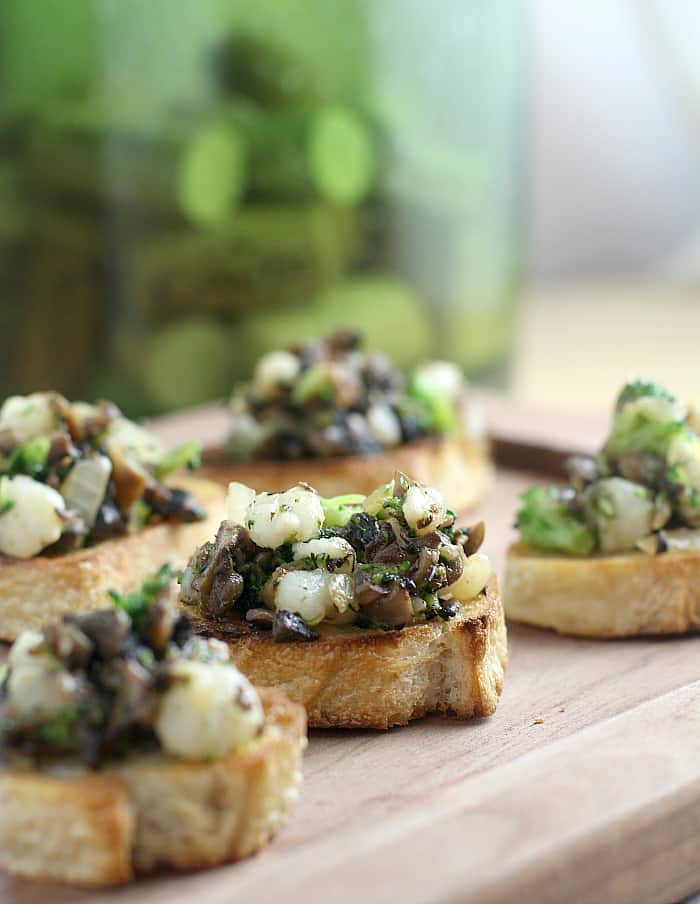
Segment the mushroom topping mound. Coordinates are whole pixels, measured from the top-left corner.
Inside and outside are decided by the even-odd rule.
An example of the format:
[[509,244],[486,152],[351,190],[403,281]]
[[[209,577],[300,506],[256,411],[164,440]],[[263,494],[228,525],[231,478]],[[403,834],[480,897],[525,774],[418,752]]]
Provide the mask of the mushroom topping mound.
[[662,553],[670,549],[700,548],[700,437],[694,416],[664,388],[648,380],[635,380],[625,385],[618,395],[607,440],[597,456],[574,456],[568,462],[568,486],[532,486],[523,495],[516,525],[524,542],[536,549],[573,556],[588,556],[595,553],[614,554],[638,550],[650,554]]
[[255,690],[229,660],[228,648],[220,642],[193,637],[188,617],[172,605],[174,574],[165,566],[145,580],[140,590],[122,596],[112,593],[112,607],[79,615],[69,615],[39,631],[24,631],[13,645],[0,685],[0,760],[23,756],[39,762],[64,757],[77,758],[92,769],[134,751],[160,751],[177,757],[193,759],[219,757],[255,738],[264,724],[261,705]]
[[258,360],[250,383],[235,392],[230,403],[232,425],[226,448],[230,456],[237,460],[259,459],[327,458],[341,456],[374,454],[431,434],[445,434],[457,431],[467,415],[463,409],[465,384],[462,373],[456,365],[446,362],[432,362],[417,369],[408,380],[381,355],[363,352],[359,334],[345,329],[320,340],[268,353]]
[[203,518],[205,514],[190,494],[164,484],[165,478],[182,467],[195,468],[199,459],[199,444],[189,443],[166,453],[156,438],[139,425],[125,418],[112,402],[91,403],[69,402],[56,392],[45,392],[7,398],[0,409],[0,555],[27,558],[42,554],[61,553],[135,531],[159,521],[187,522]]
[[317,627],[323,623],[351,628],[398,629],[435,618],[452,619],[462,605],[482,593],[491,573],[490,561],[479,549],[485,535],[483,522],[468,528],[458,528],[441,495],[398,472],[390,483],[379,487],[367,497],[353,494],[325,500],[306,484],[293,487],[281,494],[258,493],[238,483],[230,484],[226,518],[214,540],[197,549],[181,578],[180,602],[197,610],[201,615],[219,622],[242,620],[260,631],[271,631],[274,641],[311,641],[318,638]]

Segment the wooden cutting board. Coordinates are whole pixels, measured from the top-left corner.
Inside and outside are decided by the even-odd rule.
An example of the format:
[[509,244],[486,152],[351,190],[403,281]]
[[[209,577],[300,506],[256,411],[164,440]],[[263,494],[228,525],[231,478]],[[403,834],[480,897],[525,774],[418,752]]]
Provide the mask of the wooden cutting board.
[[[189,904],[193,902],[354,902],[513,902],[671,902],[700,887],[700,638],[658,639],[621,642],[586,642],[514,625],[510,627],[511,660],[500,706],[492,718],[465,723],[431,718],[386,733],[313,731],[305,760],[305,782],[301,800],[285,830],[263,853],[245,862],[197,874],[141,880],[128,889],[98,893],[0,879],[0,900],[25,904],[44,902],[117,901],[121,904]],[[532,478],[524,472],[501,470],[494,493],[479,513],[488,521],[487,547],[500,572],[518,494]],[[582,429],[580,422],[569,436],[571,448],[595,445],[597,427]],[[197,420],[165,425],[173,438],[188,433]],[[525,432],[533,433],[533,418],[522,415]]]

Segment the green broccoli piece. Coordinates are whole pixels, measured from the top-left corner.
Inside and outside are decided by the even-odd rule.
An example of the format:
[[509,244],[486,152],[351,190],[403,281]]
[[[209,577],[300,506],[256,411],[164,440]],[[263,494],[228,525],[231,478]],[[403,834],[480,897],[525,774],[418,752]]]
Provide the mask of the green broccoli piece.
[[155,469],[155,476],[157,480],[163,480],[173,473],[183,468],[187,468],[187,470],[194,470],[199,466],[201,457],[201,444],[197,441],[193,440],[185,443],[165,454]]
[[625,385],[619,395],[616,404],[611,430],[605,446],[605,453],[614,459],[631,452],[650,452],[665,458],[671,440],[686,429],[686,409],[667,390],[650,381],[638,380]]
[[459,420],[455,406],[450,400],[422,383],[414,377],[411,381],[408,388],[408,394],[411,399],[418,403],[420,412],[418,419],[421,426],[429,432],[450,433],[456,431],[459,425]]
[[298,378],[293,386],[291,394],[293,402],[300,406],[313,399],[317,399],[328,403],[333,400],[334,392],[334,387],[327,369],[323,364],[316,364],[304,371]]
[[625,384],[619,393],[615,405],[615,411],[620,411],[628,403],[646,397],[661,399],[673,404],[677,402],[676,398],[667,390],[659,384],[649,380],[639,378]]
[[37,437],[18,446],[13,450],[6,465],[2,470],[6,474],[10,475],[21,474],[36,478],[41,477],[46,469],[51,441],[49,436],[44,435]]
[[6,475],[0,478],[0,515],[4,514],[9,511],[14,507],[15,503],[13,499],[9,498],[8,491],[9,479]]
[[171,569],[170,565],[165,563],[157,571],[145,578],[140,588],[125,594],[121,594],[113,589],[108,591],[108,595],[115,607],[123,610],[128,614],[137,630],[150,609],[161,594],[177,576],[177,572]]
[[596,538],[581,517],[572,512],[562,500],[560,490],[554,486],[533,486],[521,495],[521,507],[517,515],[515,525],[525,543],[537,549],[577,556],[586,556],[591,554],[596,546]]
[[43,723],[39,727],[39,732],[42,738],[53,747],[61,749],[71,749],[75,742],[74,730],[79,716],[79,708],[73,704],[67,704],[52,719]]
[[348,522],[353,514],[362,510],[366,497],[361,494],[346,494],[330,498],[321,498],[321,503],[324,513],[324,527],[344,527]]

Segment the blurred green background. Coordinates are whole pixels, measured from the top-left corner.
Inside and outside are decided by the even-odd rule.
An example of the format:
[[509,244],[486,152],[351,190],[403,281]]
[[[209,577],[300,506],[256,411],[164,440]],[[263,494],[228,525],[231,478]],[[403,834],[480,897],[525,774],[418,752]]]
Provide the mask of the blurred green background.
[[262,351],[342,325],[364,328],[370,346],[387,350],[402,367],[433,356],[456,359],[475,380],[500,385],[506,381],[521,268],[520,220],[522,72],[522,17],[519,3],[451,0],[334,0],[4,0],[0,6],[0,236],[1,322],[5,353],[0,364],[0,395],[54,386],[72,396],[113,398],[135,416],[224,397]]

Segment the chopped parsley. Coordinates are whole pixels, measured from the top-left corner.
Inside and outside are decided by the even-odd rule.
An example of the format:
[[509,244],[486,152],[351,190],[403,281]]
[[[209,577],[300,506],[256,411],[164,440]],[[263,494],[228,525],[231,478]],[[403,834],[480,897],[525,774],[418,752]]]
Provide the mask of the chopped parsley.
[[166,563],[159,568],[155,573],[146,577],[138,590],[123,594],[109,589],[108,594],[115,607],[124,611],[131,617],[132,621],[137,629],[145,616],[160,595],[177,576],[176,572],[171,569],[170,565]]
[[195,469],[199,466],[201,457],[201,445],[198,441],[192,440],[172,450],[164,455],[159,463],[155,468],[155,476],[157,480],[163,480],[171,474],[183,468],[191,471]]

